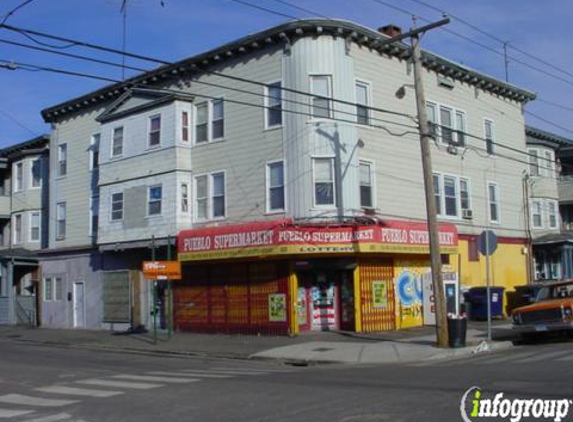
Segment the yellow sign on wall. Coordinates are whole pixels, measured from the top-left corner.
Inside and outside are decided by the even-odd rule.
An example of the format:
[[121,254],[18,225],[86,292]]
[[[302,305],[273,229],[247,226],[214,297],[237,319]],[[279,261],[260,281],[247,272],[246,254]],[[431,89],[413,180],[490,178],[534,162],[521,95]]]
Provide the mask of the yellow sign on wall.
[[386,281],[379,281],[377,280],[372,282],[372,289],[373,307],[377,309],[385,309],[388,304],[388,298],[387,285]]

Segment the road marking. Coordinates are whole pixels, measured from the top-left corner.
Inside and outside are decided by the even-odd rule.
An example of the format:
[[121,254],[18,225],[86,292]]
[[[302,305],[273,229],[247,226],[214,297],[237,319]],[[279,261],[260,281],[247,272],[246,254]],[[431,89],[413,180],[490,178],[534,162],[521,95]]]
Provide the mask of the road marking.
[[252,371],[269,373],[270,372],[282,373],[293,372],[293,370],[287,369],[264,368],[262,367],[239,368],[230,368],[218,367],[214,367],[209,369],[216,371],[228,371],[247,372]]
[[135,375],[130,375],[127,374],[123,375],[117,375],[110,377],[116,379],[139,381],[163,382],[170,383],[187,383],[199,381],[198,379],[190,378],[163,377],[157,376]]
[[573,356],[570,351],[569,353],[568,351],[567,356],[555,359],[557,361],[569,361],[573,360]]
[[248,371],[226,370],[206,370],[186,369],[181,371],[188,373],[201,373],[208,374],[217,373],[227,375],[261,375],[265,374],[265,372],[257,371]]
[[153,372],[149,372],[150,375],[171,376],[197,377],[202,378],[232,378],[232,375],[216,374],[202,374],[195,372],[191,373],[191,372],[186,373],[176,372],[158,371]]
[[27,420],[24,422],[55,422],[69,419],[71,417],[69,414],[63,413],[59,413],[61,414],[57,414],[49,416]]
[[79,388],[73,387],[54,385],[55,386],[44,387],[35,389],[38,391],[55,394],[72,395],[94,397],[104,398],[122,394],[124,393],[120,391],[104,390],[99,390]]
[[0,409],[0,418],[10,418],[27,414],[35,412],[32,410],[16,410]]
[[91,385],[109,387],[123,388],[132,389],[140,389],[142,390],[162,387],[164,386],[160,384],[144,383],[140,383],[123,381],[119,381],[100,379],[88,379],[86,380],[77,381],[77,383]]
[[75,400],[63,400],[47,399],[43,398],[17,394],[7,394],[9,395],[0,396],[0,402],[5,403],[21,405],[44,407],[57,407],[64,406],[76,403],[78,402]]
[[560,356],[558,357],[569,355],[569,352],[562,350],[548,353],[539,353],[539,352],[534,356],[529,358],[523,359],[518,359],[514,362],[517,363],[522,364],[534,362],[541,360],[546,360],[546,359],[555,357]]

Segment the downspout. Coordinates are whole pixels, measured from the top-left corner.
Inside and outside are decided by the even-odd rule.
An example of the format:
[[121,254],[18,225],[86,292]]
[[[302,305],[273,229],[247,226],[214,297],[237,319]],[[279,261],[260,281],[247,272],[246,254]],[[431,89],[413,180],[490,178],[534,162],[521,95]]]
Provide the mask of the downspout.
[[532,276],[534,263],[533,260],[532,235],[530,214],[529,195],[529,176],[526,172],[523,177],[523,184],[524,206],[524,212],[525,222],[527,237],[527,246],[526,244],[528,258],[527,259],[527,269],[526,273],[527,277],[527,284],[530,284],[534,281]]

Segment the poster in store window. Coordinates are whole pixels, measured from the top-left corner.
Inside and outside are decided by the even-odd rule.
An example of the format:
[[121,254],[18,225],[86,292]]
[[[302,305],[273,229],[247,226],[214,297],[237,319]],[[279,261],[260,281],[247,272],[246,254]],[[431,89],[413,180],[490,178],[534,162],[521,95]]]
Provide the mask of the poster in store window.
[[286,294],[269,294],[268,302],[269,301],[268,307],[269,311],[269,322],[283,322],[287,321],[287,313],[286,298]]
[[372,289],[373,307],[377,309],[386,309],[388,302],[387,285],[386,281],[377,280],[372,282]]

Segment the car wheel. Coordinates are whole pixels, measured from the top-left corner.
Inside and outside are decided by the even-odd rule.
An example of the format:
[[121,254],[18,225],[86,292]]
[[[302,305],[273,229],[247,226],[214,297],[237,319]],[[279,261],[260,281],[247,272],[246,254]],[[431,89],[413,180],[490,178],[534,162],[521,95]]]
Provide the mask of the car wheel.
[[525,343],[531,343],[535,342],[538,338],[538,336],[534,333],[522,333],[521,336],[522,342]]

